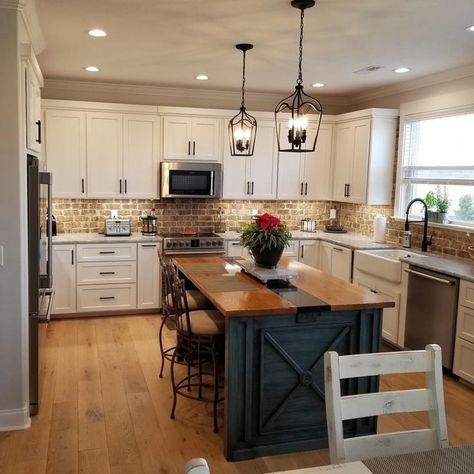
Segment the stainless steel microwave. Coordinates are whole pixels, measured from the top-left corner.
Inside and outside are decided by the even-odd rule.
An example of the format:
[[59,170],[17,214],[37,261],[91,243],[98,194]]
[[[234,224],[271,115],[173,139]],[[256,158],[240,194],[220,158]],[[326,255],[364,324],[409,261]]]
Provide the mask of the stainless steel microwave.
[[222,186],[222,169],[220,163],[209,163],[182,161],[184,162],[161,162],[161,198],[220,198]]

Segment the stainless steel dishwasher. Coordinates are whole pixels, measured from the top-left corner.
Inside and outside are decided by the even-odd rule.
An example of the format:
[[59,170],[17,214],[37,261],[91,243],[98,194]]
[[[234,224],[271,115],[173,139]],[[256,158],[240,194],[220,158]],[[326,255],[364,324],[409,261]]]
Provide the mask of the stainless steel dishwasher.
[[459,285],[459,279],[440,273],[412,265],[406,270],[409,274],[406,316],[405,341],[405,347],[411,349],[424,349],[426,344],[435,343],[441,346],[442,352],[442,362],[444,367],[452,369],[453,359]]

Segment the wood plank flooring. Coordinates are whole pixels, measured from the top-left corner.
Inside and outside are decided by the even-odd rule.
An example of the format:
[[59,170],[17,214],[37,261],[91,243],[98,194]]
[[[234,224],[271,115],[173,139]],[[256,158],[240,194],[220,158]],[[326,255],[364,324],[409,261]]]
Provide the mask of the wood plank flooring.
[[[159,359],[157,336],[160,319],[159,315],[60,320],[41,326],[42,357],[41,362],[41,406],[39,414],[32,419],[32,427],[24,431],[0,433],[0,474],[77,474],[181,474],[185,461],[193,457],[206,457],[214,474],[256,474],[328,464],[329,460],[327,450],[266,457],[238,463],[227,463],[223,456],[223,439],[212,432],[212,409],[210,405],[179,398],[177,420],[170,420],[171,395],[168,366],[163,379],[158,379]],[[451,444],[474,444],[474,390],[458,382],[453,377],[445,376],[444,383],[449,438]],[[385,432],[426,426],[428,421],[426,412],[380,417],[379,430]],[[383,376],[382,389],[389,390],[424,386],[423,377],[416,374]],[[172,344],[173,333],[166,331],[166,339]]]

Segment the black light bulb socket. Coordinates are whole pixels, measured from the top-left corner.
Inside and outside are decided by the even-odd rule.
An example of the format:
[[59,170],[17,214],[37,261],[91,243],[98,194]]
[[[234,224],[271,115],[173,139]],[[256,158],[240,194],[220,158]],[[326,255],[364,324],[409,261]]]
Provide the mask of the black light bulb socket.
[[315,6],[316,1],[314,0],[292,0],[291,2],[291,6],[300,10],[304,10],[312,7]]
[[235,45],[235,47],[239,50],[245,52],[251,49],[253,49],[253,44],[245,43],[240,43]]

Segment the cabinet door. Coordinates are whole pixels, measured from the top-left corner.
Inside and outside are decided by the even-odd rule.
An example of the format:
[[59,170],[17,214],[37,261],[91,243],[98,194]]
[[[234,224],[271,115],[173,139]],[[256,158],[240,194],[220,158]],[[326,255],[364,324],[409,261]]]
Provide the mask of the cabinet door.
[[228,241],[227,244],[227,256],[230,257],[243,257],[245,258],[249,256],[248,250],[241,245],[239,241]]
[[[315,151],[311,153],[306,153],[304,161],[304,198],[311,200],[327,200],[331,199],[331,159],[332,153],[333,125],[321,124],[316,145]],[[309,127],[309,136],[316,132],[316,127]]]
[[201,161],[221,161],[222,159],[221,146],[221,119],[216,119],[204,117],[202,118],[192,118],[192,132],[191,155],[195,159]]
[[190,159],[191,155],[192,121],[190,117],[163,117],[163,160],[168,160],[172,161],[177,160],[185,160]]
[[156,199],[158,195],[158,152],[159,122],[157,118],[152,116],[128,115],[124,115],[123,119],[124,137],[123,167],[124,175],[123,192],[125,198],[142,199]]
[[54,178],[52,191],[55,198],[84,198],[86,194],[86,136],[86,116],[85,112],[70,110],[46,110],[44,127],[47,170],[53,174]]
[[41,90],[37,79],[34,73],[28,64],[25,64],[25,91],[26,95],[25,99],[26,111],[26,145],[29,150],[39,154],[41,150]]
[[320,269],[320,242],[316,240],[301,240],[300,243],[299,257],[299,261],[314,268]]
[[331,244],[325,242],[321,242],[320,245],[320,267],[319,265],[320,270],[326,273],[331,274],[331,266],[332,248]]
[[277,161],[278,157],[276,139],[275,127],[273,123],[265,123],[259,122],[257,132],[254,155],[248,158],[250,166],[250,193],[251,199],[263,200],[276,198],[277,172]]
[[76,312],[76,288],[75,245],[53,245],[53,285],[55,293],[52,310],[52,314],[67,314]]
[[474,344],[465,340],[461,338],[457,337],[455,341],[455,347],[453,367],[453,373],[466,380],[472,384],[474,384]]
[[349,202],[358,203],[365,203],[367,199],[368,160],[369,160],[370,133],[371,119],[366,119],[357,121],[353,125],[353,147],[351,177],[349,181]]
[[123,160],[123,125],[122,114],[110,113],[100,113],[92,112],[87,114],[87,194],[89,198],[121,198],[124,189],[122,164]]
[[155,309],[161,306],[160,298],[161,294],[160,276],[161,272],[158,254],[158,244],[148,243],[138,243],[138,250],[137,275],[137,305],[138,309]]
[[336,126],[336,135],[335,154],[333,180],[333,199],[340,201],[347,201],[346,190],[350,180],[352,169],[354,142],[354,128],[352,123],[343,123]]
[[391,308],[383,308],[383,314],[382,337],[395,344],[399,344],[398,336],[399,332],[400,295],[400,292],[381,287],[377,284],[376,288],[376,292],[380,295],[392,300],[395,302],[395,307]]
[[[223,165],[223,199],[248,199],[250,191],[249,168],[249,157],[241,156],[231,156],[229,147],[227,142],[225,146]],[[226,138],[229,139],[228,135],[228,131],[226,131]]]
[[333,246],[331,250],[331,274],[336,277],[340,278],[348,282],[351,282],[352,276],[352,250],[340,247]]

